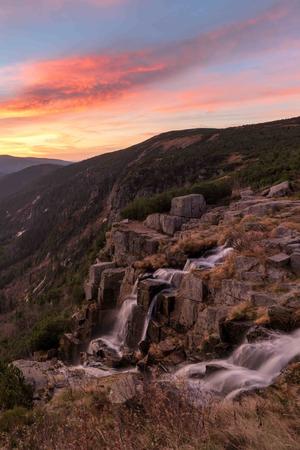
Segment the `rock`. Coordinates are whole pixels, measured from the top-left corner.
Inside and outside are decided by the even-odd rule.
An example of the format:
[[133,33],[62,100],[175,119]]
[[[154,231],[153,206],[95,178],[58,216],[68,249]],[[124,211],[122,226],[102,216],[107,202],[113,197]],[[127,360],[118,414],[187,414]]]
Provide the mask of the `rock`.
[[272,306],[268,309],[268,313],[270,326],[273,330],[274,329],[287,332],[292,330],[293,326],[293,317],[294,309],[281,306],[277,305],[278,306]]
[[80,356],[80,352],[82,343],[74,334],[70,333],[65,333],[62,337],[60,341],[59,347],[59,351],[60,355],[63,360],[74,364],[78,362]]
[[288,265],[290,260],[290,256],[285,253],[279,253],[268,258],[268,262],[274,266],[277,267],[284,267]]
[[221,288],[217,291],[215,295],[215,299],[214,303],[216,304],[232,306],[244,301],[249,301],[251,293],[253,290],[253,284],[245,281],[238,281],[234,279],[226,279],[222,281]]
[[219,331],[220,333],[220,337],[223,342],[228,343],[232,345],[239,345],[243,341],[246,334],[251,327],[252,327],[253,323],[249,321],[233,320],[221,320],[220,323],[220,327]]
[[161,231],[161,214],[157,213],[156,213],[149,215],[144,222],[145,226],[149,228],[153,229],[159,232]]
[[114,267],[114,263],[110,262],[99,262],[101,263],[94,264],[90,267],[88,280],[86,280],[84,287],[86,300],[90,301],[91,300],[96,299],[100,282],[102,272],[107,269],[110,268]]
[[101,280],[98,295],[98,300],[99,308],[103,310],[107,310],[116,308],[118,301],[120,290],[121,284],[125,274],[125,269],[121,268],[116,269],[107,269],[102,272]]
[[235,269],[237,273],[241,273],[245,271],[249,271],[256,267],[259,263],[258,259],[254,257],[241,256],[237,256],[235,260]]
[[201,195],[196,194],[186,195],[188,196],[177,197],[172,199],[170,215],[179,216],[187,218],[200,218],[204,212],[206,207],[206,203],[204,197]]
[[134,309],[131,319],[129,320],[127,338],[126,336],[125,344],[127,347],[132,349],[137,347],[141,338],[143,332],[143,328],[146,315],[146,312],[141,306],[137,305]]
[[166,234],[171,236],[175,234],[175,232],[179,231],[185,221],[184,217],[177,216],[175,215],[161,214],[160,218],[161,226],[161,231]]
[[198,302],[202,302],[204,299],[204,295],[205,291],[202,279],[197,271],[188,273],[184,276],[180,286],[179,292],[179,296]]
[[261,292],[254,292],[250,294],[250,298],[251,304],[252,304],[257,307],[265,306],[269,306],[273,305],[277,303],[277,299],[275,297],[265,293]]
[[177,297],[176,299],[174,312],[172,314],[170,320],[170,326],[178,331],[184,331],[191,328],[197,320],[198,314],[198,310],[199,302],[191,300],[180,297]]
[[175,308],[176,294],[175,290],[171,290],[167,291],[165,290],[158,295],[157,305],[157,309],[159,320],[163,322],[163,323],[170,324],[170,322],[171,316]]
[[112,382],[110,386],[109,401],[113,404],[122,404],[134,398],[138,394],[142,394],[143,386],[141,379],[139,374],[133,373],[125,373],[119,374],[116,378],[116,380]]
[[298,276],[300,276],[300,251],[296,253],[293,253],[290,258],[291,268],[294,274]]
[[243,200],[248,199],[248,198],[253,196],[254,194],[253,190],[249,187],[250,188],[245,189],[240,192],[240,198]]
[[121,222],[114,225],[111,233],[114,246],[114,261],[119,265],[131,265],[136,261],[144,258],[147,256],[152,255],[158,252],[161,244],[168,242],[167,236],[149,228],[139,222],[131,222],[125,223]]
[[268,197],[282,197],[290,194],[291,192],[291,190],[290,185],[288,181],[286,181],[271,187],[267,196]]
[[146,279],[139,282],[137,302],[139,306],[141,306],[144,311],[147,312],[151,303],[152,299],[160,292],[165,289],[169,289],[169,285],[165,282],[159,280],[153,279]]
[[183,224],[187,220],[183,217],[167,214],[152,214],[147,217],[144,223],[147,227],[171,236],[176,232],[180,230]]

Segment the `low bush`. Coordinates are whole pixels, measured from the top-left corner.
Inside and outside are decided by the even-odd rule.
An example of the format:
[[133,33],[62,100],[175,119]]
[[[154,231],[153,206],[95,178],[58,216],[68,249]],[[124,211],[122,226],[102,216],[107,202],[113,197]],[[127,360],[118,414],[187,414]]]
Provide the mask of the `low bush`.
[[69,321],[61,317],[52,317],[41,320],[34,328],[31,335],[29,340],[29,344],[32,351],[46,351],[54,348],[58,348],[60,339],[65,332],[69,330]]
[[19,369],[12,365],[0,361],[0,409],[4,410],[13,408],[17,406],[21,406],[26,408],[31,407],[32,403],[32,396],[33,394],[32,387],[26,384],[23,376]]
[[214,182],[206,182],[198,183],[188,187],[173,189],[148,197],[140,197],[129,203],[125,209],[121,213],[122,219],[143,220],[149,215],[153,213],[164,213],[170,211],[172,198],[179,196],[191,194],[202,194],[205,198],[208,204],[215,204],[229,197],[233,191],[229,181],[218,181]]

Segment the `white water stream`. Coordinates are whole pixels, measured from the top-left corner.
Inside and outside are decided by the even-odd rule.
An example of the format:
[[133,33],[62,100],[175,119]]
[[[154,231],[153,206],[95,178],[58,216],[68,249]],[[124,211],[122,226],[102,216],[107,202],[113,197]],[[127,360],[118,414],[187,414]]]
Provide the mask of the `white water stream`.
[[175,381],[183,381],[186,385],[189,392],[192,392],[195,397],[205,398],[205,394],[210,393],[216,394],[229,399],[236,397],[239,393],[259,388],[264,388],[271,385],[285,367],[292,361],[300,357],[300,329],[290,334],[270,334],[270,339],[268,339],[254,343],[245,342],[235,350],[233,354],[227,359],[211,361],[188,365],[178,370],[174,376]]
[[91,341],[88,348],[87,353],[90,354],[96,353],[99,347],[99,342],[105,344],[109,348],[113,350],[118,354],[121,355],[122,348],[125,343],[127,335],[128,329],[128,324],[133,314],[134,310],[137,305],[137,296],[138,278],[134,285],[131,293],[124,301],[118,313],[115,324],[110,334],[95,339]]

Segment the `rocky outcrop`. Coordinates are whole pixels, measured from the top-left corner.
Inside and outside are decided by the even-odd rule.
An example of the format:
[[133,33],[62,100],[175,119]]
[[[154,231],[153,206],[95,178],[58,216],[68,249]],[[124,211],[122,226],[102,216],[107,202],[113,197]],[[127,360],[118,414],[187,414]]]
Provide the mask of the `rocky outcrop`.
[[100,310],[108,310],[115,309],[117,305],[120,292],[121,285],[125,274],[125,268],[117,268],[115,269],[107,269],[102,272],[102,274],[98,294],[98,304]]
[[116,265],[112,262],[100,262],[95,264],[94,264],[90,267],[88,280],[85,283],[85,296],[88,301],[92,300],[97,298],[99,286],[101,278],[102,272],[108,268],[112,268]]
[[116,264],[123,266],[130,265],[136,261],[142,259],[147,256],[157,253],[161,245],[166,243],[168,239],[166,236],[153,230],[138,222],[123,221],[113,226],[111,234],[114,248],[113,249],[113,257]]
[[200,218],[204,212],[206,208],[206,202],[203,196],[199,194],[192,194],[190,195],[173,198],[172,201],[170,214],[174,216],[179,216],[192,219],[193,218]]
[[290,182],[286,181],[271,187],[267,195],[267,197],[281,197],[289,195],[291,192]]
[[179,231],[184,223],[185,223],[187,219],[183,217],[167,214],[150,214],[144,222],[147,227],[171,236],[175,234],[175,232]]

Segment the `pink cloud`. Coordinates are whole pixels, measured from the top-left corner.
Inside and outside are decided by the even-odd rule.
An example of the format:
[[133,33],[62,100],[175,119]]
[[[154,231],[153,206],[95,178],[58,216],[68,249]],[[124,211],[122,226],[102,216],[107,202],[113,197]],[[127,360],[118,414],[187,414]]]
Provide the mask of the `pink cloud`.
[[[291,24],[298,20],[300,15],[300,3],[292,0],[288,4],[280,2],[275,6],[256,18],[224,27],[188,40],[154,48],[146,48],[139,51],[131,51],[120,53],[96,53],[34,63],[21,68],[25,81],[24,86],[13,96],[0,102],[0,115],[3,117],[49,114],[103,105],[145,89],[149,85],[167,79],[182,72],[193,66],[204,68],[245,58],[282,47],[288,48],[292,42],[288,32]],[[103,4],[102,0],[88,0],[99,2]],[[103,0],[109,3],[115,0]]]

